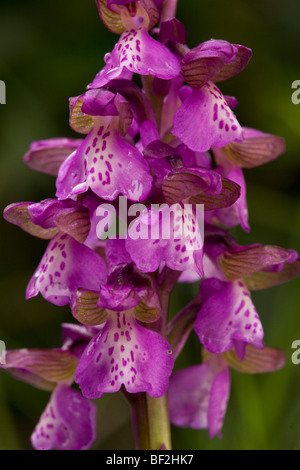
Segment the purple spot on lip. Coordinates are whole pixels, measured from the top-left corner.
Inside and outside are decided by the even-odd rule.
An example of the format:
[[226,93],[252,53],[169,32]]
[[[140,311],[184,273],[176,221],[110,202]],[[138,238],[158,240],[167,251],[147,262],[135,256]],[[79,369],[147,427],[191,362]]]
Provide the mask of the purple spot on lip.
[[214,113],[213,117],[213,121],[216,121],[218,118],[218,106],[216,102],[213,107]]
[[127,341],[131,341],[131,337],[130,336],[129,331],[126,331],[125,333]]
[[98,363],[102,355],[101,351],[96,358],[96,363]]
[[228,132],[229,131],[229,127],[227,123],[225,126],[225,131]]
[[241,303],[238,308],[235,312],[235,315],[237,315],[241,310],[244,306],[245,305],[245,301],[243,300],[242,299]]
[[107,167],[110,172],[112,172],[112,168],[111,164],[107,161],[105,161]]
[[219,128],[222,129],[223,127],[223,125],[224,123],[222,119],[220,122],[219,120]]

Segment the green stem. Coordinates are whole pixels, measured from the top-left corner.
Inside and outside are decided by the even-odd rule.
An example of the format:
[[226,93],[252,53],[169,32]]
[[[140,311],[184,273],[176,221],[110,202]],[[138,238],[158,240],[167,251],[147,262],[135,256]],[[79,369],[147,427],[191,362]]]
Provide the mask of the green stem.
[[128,398],[130,402],[132,411],[132,418],[134,433],[136,449],[141,450],[158,450],[160,449],[171,450],[171,437],[170,424],[168,410],[167,395],[158,398],[154,398],[145,393],[138,393]]
[[[133,427],[136,449],[141,450],[157,450],[162,449],[167,450],[171,450],[172,446],[171,441],[171,429],[169,417],[167,394],[157,398],[151,397],[146,393],[139,393],[131,394],[122,389],[124,395],[127,399],[131,406]],[[166,337],[167,333],[167,327],[170,295],[180,273],[166,267],[162,272],[158,281],[158,288],[160,296],[162,310],[160,320],[151,325],[151,329]]]

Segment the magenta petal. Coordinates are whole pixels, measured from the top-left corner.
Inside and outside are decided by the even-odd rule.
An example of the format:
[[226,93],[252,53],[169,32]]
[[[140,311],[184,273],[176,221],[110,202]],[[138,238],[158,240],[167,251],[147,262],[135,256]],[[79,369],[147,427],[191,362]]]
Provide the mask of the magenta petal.
[[38,450],[48,450],[52,449],[63,450],[87,450],[93,443],[96,436],[96,406],[85,398],[77,391],[64,384],[60,384],[54,391],[48,404],[35,428],[31,437],[31,441],[34,448]]
[[213,381],[211,391],[208,412],[207,416],[208,420],[209,436],[211,438],[217,435],[221,437],[220,433],[223,423],[226,411],[230,393],[230,372],[228,366],[216,375]]
[[134,307],[139,304],[140,300],[137,296],[131,295],[132,289],[130,286],[125,286],[111,285],[108,284],[101,286],[99,299],[96,305],[101,308],[120,311],[127,310]]
[[60,211],[76,206],[76,202],[72,200],[64,201],[60,201],[56,199],[47,199],[37,203],[33,203],[28,206],[28,210],[30,214],[33,223],[40,226],[45,229],[50,228],[56,227],[55,217]]
[[137,323],[133,314],[129,312],[111,312],[102,332],[89,343],[76,369],[75,380],[79,385],[84,396],[88,398],[98,398],[104,393],[117,392],[123,384],[129,393],[146,392],[153,397],[160,397],[166,393],[169,382],[169,377],[173,368],[173,359],[168,342],[159,334],[144,327]]
[[259,317],[251,300],[249,291],[242,281],[224,282],[214,278],[203,280],[200,289],[201,295],[203,303],[194,325],[194,328],[201,342],[207,350],[213,353],[222,353],[231,349],[236,346],[236,342],[241,342],[236,351],[240,359],[242,359],[246,343],[250,343],[259,349],[263,349],[263,329]]
[[125,66],[130,71],[143,75],[153,75],[156,77],[163,79],[172,79],[179,75],[180,71],[179,61],[175,55],[171,53],[169,49],[166,46],[152,38],[145,29],[140,29],[136,31],[125,31],[121,36],[118,44],[118,52],[120,64],[121,66]]
[[153,208],[150,210],[146,209],[130,226],[126,243],[126,248],[132,259],[140,270],[144,272],[154,272],[164,261],[167,266],[174,270],[183,271],[190,268],[194,268],[199,274],[202,274],[201,260],[202,256],[203,236],[191,204],[187,204],[183,206],[180,204],[174,204],[170,207],[166,204],[157,209]]
[[204,429],[208,427],[207,414],[209,396],[213,375],[207,363],[201,365],[193,366],[184,369],[175,371],[171,376],[168,394],[170,419],[171,423],[180,427],[189,427],[199,429]]
[[88,186],[92,189],[94,193],[106,200],[113,200],[121,193],[129,199],[135,201],[139,201],[145,199],[148,195],[151,189],[152,183],[152,178],[148,164],[141,154],[136,148],[120,137],[117,128],[118,118],[111,119],[107,127],[106,121],[101,118],[95,118],[95,125],[72,158],[69,165],[63,165],[59,174],[57,181],[57,196],[66,198],[68,195],[75,194],[86,191]]
[[32,220],[31,215],[28,209],[33,203],[27,202],[22,202],[20,203],[15,203],[11,204],[4,209],[3,215],[4,219],[11,223],[16,225],[28,233],[43,239],[51,239],[57,232],[57,228],[51,224],[47,228],[43,228],[39,225],[36,225]]
[[125,239],[116,239],[110,238],[112,239],[108,239],[105,245],[105,251],[108,267],[109,273],[112,272],[115,267],[122,264],[128,264],[132,262],[131,258],[129,254],[126,250],[125,243]]
[[57,176],[58,170],[63,161],[78,147],[81,142],[81,139],[57,138],[38,141],[32,143],[29,150],[24,157],[24,161],[28,166],[37,171],[55,176]]
[[114,102],[116,95],[112,92],[108,90],[104,89],[87,90],[83,96],[83,103],[81,109],[83,113],[93,116],[114,116],[118,115],[118,112]]
[[174,43],[185,44],[187,39],[186,30],[184,26],[180,21],[175,18],[171,18],[161,22],[159,33],[159,41],[165,44],[171,41]]
[[[153,39],[148,33],[146,29],[137,29],[139,30],[126,31],[121,35],[119,40],[111,53],[107,58],[107,63],[105,73],[107,77],[114,74],[113,78],[125,78],[116,76],[123,67],[130,72],[142,75],[153,75],[162,79],[172,79],[179,75],[180,71],[179,61],[175,55],[171,53],[169,49],[163,44]],[[100,76],[98,76],[98,80],[95,79],[91,86],[104,86],[103,80],[104,76],[104,72],[100,72],[102,76],[99,82]]]
[[184,78],[187,83],[195,88],[199,88],[214,77],[219,72],[222,70],[224,64],[229,63],[233,61],[237,52],[237,48],[226,41],[212,39],[203,43],[202,43],[188,52],[182,60],[181,65]]
[[86,173],[84,166],[84,159],[82,159],[81,154],[75,151],[64,161],[59,170],[58,175],[56,182],[56,196],[61,199],[66,199],[72,195],[80,193],[87,191],[88,187],[85,178]]
[[120,79],[131,80],[133,73],[128,70],[124,67],[119,67],[114,65],[110,56],[108,53],[107,61],[106,65],[99,71],[91,83],[87,87],[87,89],[98,88],[103,87],[109,84],[115,80]]
[[172,132],[178,138],[192,150],[199,152],[203,152],[207,151],[213,146],[218,147],[222,147],[232,141],[239,142],[243,141],[242,129],[235,116],[220,91],[212,82],[208,82],[200,89],[193,90],[184,101],[180,108],[176,111],[173,122],[174,126]]
[[218,157],[217,162],[219,166],[217,168],[221,175],[233,182],[238,184],[240,188],[240,196],[231,206],[216,210],[211,211],[206,214],[206,222],[214,220],[227,227],[231,227],[240,224],[244,231],[249,231],[250,229],[248,218],[248,207],[246,197],[246,186],[243,171],[240,167],[230,163],[224,156],[222,149],[214,149],[214,155]]
[[248,48],[239,45],[231,44],[223,40],[212,39],[201,44],[190,51],[185,55],[182,61],[182,73],[187,83],[195,88],[199,88],[209,80],[218,81],[225,80],[237,74],[245,68],[249,61],[252,55],[252,51]]
[[232,181],[237,183],[240,186],[241,190],[239,199],[233,204],[237,209],[238,213],[239,221],[242,227],[245,231],[249,231],[250,229],[248,221],[248,207],[246,197],[246,186],[242,169],[234,165],[233,165],[226,177]]
[[75,293],[77,289],[82,288],[86,290],[98,291],[101,282],[105,282],[106,276],[106,267],[105,263],[99,255],[87,247],[81,244],[66,234],[60,232],[51,240],[43,257],[39,265],[29,283],[26,292],[26,298],[30,298],[37,295],[40,292],[45,299],[57,305],[61,306],[67,304],[70,300],[72,293]]
[[209,436],[212,437],[220,432],[225,414],[230,391],[230,380],[229,369],[225,362],[219,356],[213,357],[202,364],[175,371],[171,376],[169,390],[168,392],[170,419],[173,424],[180,427],[189,427],[195,429],[204,429],[209,428]]

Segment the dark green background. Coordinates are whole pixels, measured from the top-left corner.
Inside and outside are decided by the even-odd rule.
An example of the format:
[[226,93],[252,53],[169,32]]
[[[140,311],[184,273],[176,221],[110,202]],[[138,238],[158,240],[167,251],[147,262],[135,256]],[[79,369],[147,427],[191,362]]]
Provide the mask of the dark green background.
[[[300,39],[299,34],[300,2],[288,0],[259,0],[237,1],[179,0],[177,17],[187,26],[189,47],[212,38],[223,39],[251,47],[254,55],[248,66],[240,75],[219,85],[223,93],[236,96],[240,104],[235,111],[241,124],[283,136],[286,140],[286,153],[279,159],[263,167],[246,171],[251,231],[248,235],[237,229],[234,233],[241,245],[255,242],[275,244],[300,251],[300,107],[291,103],[292,81],[300,79]],[[33,172],[23,164],[22,157],[32,141],[61,136],[76,137],[68,124],[68,97],[80,94],[102,66],[104,54],[112,49],[118,37],[107,31],[100,20],[93,0],[72,1],[68,0],[35,1],[31,0],[1,0],[0,15],[0,79],[5,81],[7,89],[7,105],[0,105],[0,187],[1,209],[12,202],[41,200],[55,195],[54,178]],[[299,296],[300,280],[296,279],[287,284],[253,294],[254,301],[264,326],[266,344],[282,348],[286,352],[287,364],[281,371],[263,376],[248,376],[232,372],[232,391],[223,431],[223,439],[215,438],[209,441],[207,431],[173,430],[174,449],[300,449],[300,367],[291,363],[291,343],[300,337],[300,305]],[[52,306],[40,297],[24,301],[26,286],[44,251],[46,242],[31,237],[17,228],[1,220],[1,270],[0,274],[1,306],[0,339],[5,341],[7,348],[38,347],[55,347],[60,345],[60,322],[72,321],[69,309]],[[0,449],[31,449],[29,437],[49,397],[48,393],[33,388],[0,373]],[[94,448],[105,449],[130,449],[133,445],[129,411],[121,395],[104,395],[99,402],[98,438]],[[199,344],[194,334],[176,367],[199,361]],[[191,297],[191,290],[182,285],[172,299],[173,313]]]

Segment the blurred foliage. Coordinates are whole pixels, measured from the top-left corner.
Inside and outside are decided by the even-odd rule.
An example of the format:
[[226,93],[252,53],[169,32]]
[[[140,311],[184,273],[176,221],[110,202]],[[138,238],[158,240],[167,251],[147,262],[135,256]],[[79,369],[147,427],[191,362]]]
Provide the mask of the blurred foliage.
[[[286,139],[286,153],[279,159],[263,167],[245,171],[251,227],[250,234],[236,228],[232,233],[241,244],[256,243],[271,243],[300,251],[300,162],[300,107],[291,102],[291,83],[300,78],[299,62],[300,50],[299,25],[300,3],[292,0],[232,0],[229,4],[220,0],[179,0],[177,17],[185,24],[188,34],[188,45],[192,47],[211,38],[223,39],[253,48],[253,56],[248,67],[239,75],[219,85],[223,93],[236,96],[240,104],[235,111],[241,124],[282,136]],[[68,125],[68,97],[80,94],[102,66],[104,54],[112,49],[118,37],[107,31],[99,19],[94,0],[72,2],[68,0],[2,0],[0,19],[0,79],[6,83],[7,92],[6,105],[0,105],[0,186],[1,208],[15,201],[38,201],[55,195],[54,178],[33,172],[22,163],[22,157],[32,141],[61,136],[76,137]],[[278,372],[262,376],[248,376],[232,372],[232,390],[222,438],[208,439],[208,432],[173,428],[174,449],[300,449],[300,367],[291,363],[291,343],[300,337],[299,292],[300,280],[296,279],[287,284],[265,291],[254,292],[253,299],[264,326],[266,344],[282,348],[286,353],[287,365]],[[1,220],[1,309],[0,338],[5,341],[7,348],[36,347],[57,347],[60,343],[60,323],[72,321],[68,308],[55,307],[39,297],[26,301],[23,294],[45,248],[45,242],[31,237],[17,228]],[[0,449],[30,449],[30,435],[48,399],[48,393],[37,390],[0,373]],[[99,402],[99,433],[94,449],[129,449],[133,447],[129,409],[120,394],[104,395]],[[193,333],[175,367],[199,362],[199,342]],[[181,308],[196,290],[196,286],[182,285],[172,297],[171,307],[173,313]]]

